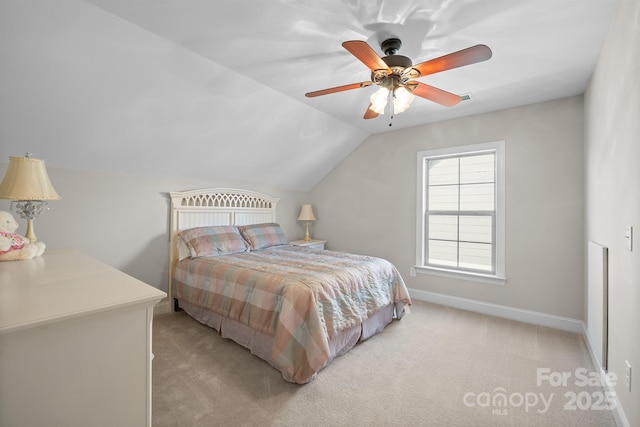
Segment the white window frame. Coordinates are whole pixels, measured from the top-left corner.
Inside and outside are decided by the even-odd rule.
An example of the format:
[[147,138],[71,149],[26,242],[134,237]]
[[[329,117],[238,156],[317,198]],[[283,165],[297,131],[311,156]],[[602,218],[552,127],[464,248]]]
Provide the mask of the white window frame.
[[[417,155],[416,239],[416,264],[414,268],[417,273],[467,280],[497,285],[504,285],[506,281],[505,272],[505,145],[504,141],[493,142],[419,151]],[[426,209],[427,161],[439,158],[487,153],[490,152],[495,153],[496,165],[495,188],[495,225],[494,232],[495,270],[492,274],[453,268],[447,268],[424,265],[426,248],[425,244],[426,228],[425,219]]]

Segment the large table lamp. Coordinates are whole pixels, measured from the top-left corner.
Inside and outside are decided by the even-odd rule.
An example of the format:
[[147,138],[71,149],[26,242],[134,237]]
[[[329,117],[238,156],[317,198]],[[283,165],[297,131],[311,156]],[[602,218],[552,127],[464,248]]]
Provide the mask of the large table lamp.
[[27,220],[27,230],[25,236],[32,243],[37,240],[33,227],[33,221],[43,210],[48,208],[48,201],[60,199],[52,184],[47,173],[44,160],[32,158],[30,152],[23,157],[10,157],[10,162],[3,180],[0,186],[0,199],[7,199],[12,201],[11,206],[20,217]]
[[310,204],[303,204],[299,215],[297,219],[306,223],[306,233],[304,239],[307,242],[312,240],[309,234],[309,223],[316,220],[316,218],[313,212],[312,205]]

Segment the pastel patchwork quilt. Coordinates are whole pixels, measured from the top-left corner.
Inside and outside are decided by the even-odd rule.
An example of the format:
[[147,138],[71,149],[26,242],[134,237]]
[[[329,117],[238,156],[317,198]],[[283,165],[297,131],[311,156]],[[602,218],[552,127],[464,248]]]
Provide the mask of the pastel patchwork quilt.
[[232,319],[273,337],[272,358],[287,380],[299,383],[308,383],[331,359],[329,340],[343,330],[360,324],[383,307],[392,303],[396,304],[397,317],[403,317],[405,305],[412,303],[405,284],[396,268],[389,262],[380,258],[329,251],[317,251],[295,246],[278,246],[257,251],[181,260],[175,268],[173,282],[174,296]]

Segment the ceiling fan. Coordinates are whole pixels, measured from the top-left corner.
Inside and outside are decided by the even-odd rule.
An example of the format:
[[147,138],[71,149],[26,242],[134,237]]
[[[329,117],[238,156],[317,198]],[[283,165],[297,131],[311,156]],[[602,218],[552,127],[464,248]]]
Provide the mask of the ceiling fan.
[[306,97],[313,97],[376,85],[382,87],[371,96],[369,105],[364,115],[363,119],[372,119],[383,113],[390,99],[393,106],[392,113],[399,113],[405,111],[409,106],[415,95],[448,107],[454,106],[462,100],[460,96],[414,80],[427,75],[472,64],[490,59],[492,55],[491,48],[481,44],[414,65],[410,58],[397,54],[402,44],[399,38],[389,38],[381,43],[381,47],[386,56],[380,58],[366,42],[355,40],[342,43],[343,47],[368,67],[371,71],[371,80],[305,93]]

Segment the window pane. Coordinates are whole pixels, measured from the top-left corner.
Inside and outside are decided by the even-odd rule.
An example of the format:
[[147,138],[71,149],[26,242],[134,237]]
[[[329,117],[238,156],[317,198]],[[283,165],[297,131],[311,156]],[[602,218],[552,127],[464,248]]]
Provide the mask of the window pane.
[[485,271],[490,272],[492,271],[492,249],[490,244],[472,243],[461,242],[459,246],[460,266],[461,268],[465,268]]
[[436,215],[429,215],[428,220],[428,239],[439,239],[444,240],[457,241],[458,237],[458,216]]
[[449,159],[431,160],[428,161],[428,181],[430,186],[448,184],[458,183],[458,172],[459,158],[447,158]]
[[435,187],[429,186],[428,191],[429,192],[428,199],[428,210],[432,211],[445,210],[458,210],[458,193],[459,187],[456,185],[448,185],[444,186],[437,186]]
[[460,186],[460,210],[465,211],[465,210],[474,211],[494,211],[494,186],[493,182],[488,184],[469,184]]
[[459,220],[460,222],[460,235],[459,237],[460,241],[485,243],[492,244],[493,234],[492,226],[493,220],[491,216],[461,216]]
[[440,241],[436,240],[435,241],[429,240],[428,243],[428,264],[455,267],[457,267],[457,242]]
[[495,178],[495,167],[494,154],[486,154],[484,155],[478,155],[463,157],[460,158],[460,183],[479,183],[494,182]]
[[418,233],[423,246],[418,248],[416,256],[417,264],[445,268],[452,271],[459,270],[463,274],[474,271],[504,277],[504,202],[504,141],[456,147],[442,148],[418,152],[418,185],[417,216],[423,220],[418,222]]

